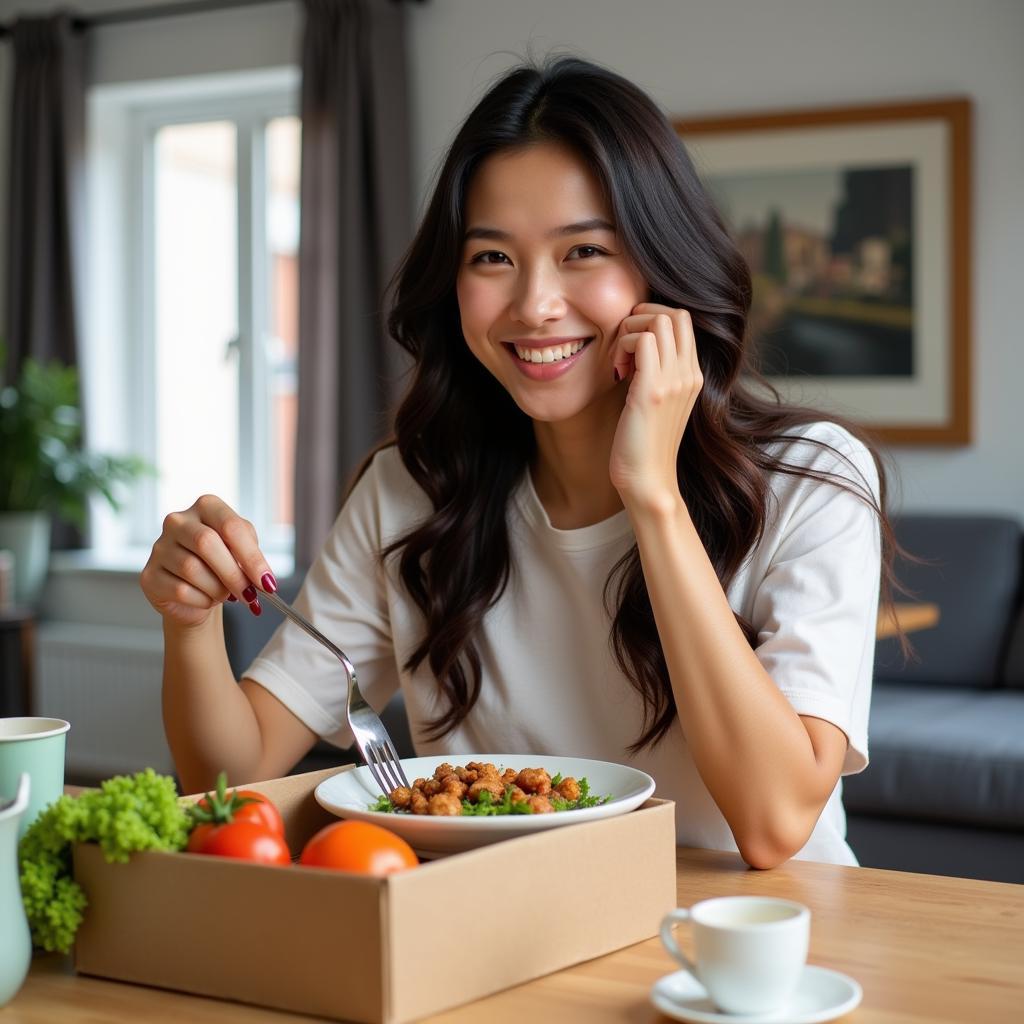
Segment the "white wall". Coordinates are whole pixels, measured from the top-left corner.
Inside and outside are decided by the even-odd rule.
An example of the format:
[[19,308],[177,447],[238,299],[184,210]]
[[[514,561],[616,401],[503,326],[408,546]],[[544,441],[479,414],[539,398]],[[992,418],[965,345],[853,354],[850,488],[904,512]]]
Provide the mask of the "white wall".
[[[1016,388],[1024,378],[1024,337],[1016,304],[1021,251],[1024,247],[1024,204],[1021,200],[1024,130],[1020,109],[1024,93],[1024,4],[1017,0],[685,0],[433,0],[410,8],[415,180],[421,200],[452,131],[489,81],[530,47],[539,54],[560,46],[608,64],[646,88],[670,113],[678,115],[884,101],[964,94],[975,100],[973,317],[975,442],[968,448],[896,450],[906,509],[988,509],[1024,517],[1024,463],[1017,438],[1024,424]],[[286,63],[297,55],[301,25],[296,3],[281,3],[109,28],[94,34],[93,74],[100,82]],[[6,139],[8,51],[0,43],[0,138]],[[82,12],[147,5],[161,0],[75,0]],[[0,0],[0,18],[7,22],[15,11],[51,9],[52,3]],[[3,149],[0,144],[0,195],[6,195]]]

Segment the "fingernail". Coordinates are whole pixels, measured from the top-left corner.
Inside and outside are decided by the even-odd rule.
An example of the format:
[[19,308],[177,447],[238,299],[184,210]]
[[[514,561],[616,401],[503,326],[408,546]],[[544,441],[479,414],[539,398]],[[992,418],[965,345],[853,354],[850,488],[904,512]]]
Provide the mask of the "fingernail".
[[256,588],[252,585],[248,585],[242,592],[242,597],[250,604],[257,599],[257,593]]
[[238,599],[232,594],[229,592],[227,596],[227,600],[230,602],[237,602]]
[[262,609],[258,599],[256,599],[249,603],[249,608],[252,613],[258,617],[261,613]]
[[273,574],[267,571],[261,578],[261,584],[264,591],[271,593],[276,593],[278,588],[277,582]]
[[614,379],[617,384],[621,379],[617,367],[613,369]]

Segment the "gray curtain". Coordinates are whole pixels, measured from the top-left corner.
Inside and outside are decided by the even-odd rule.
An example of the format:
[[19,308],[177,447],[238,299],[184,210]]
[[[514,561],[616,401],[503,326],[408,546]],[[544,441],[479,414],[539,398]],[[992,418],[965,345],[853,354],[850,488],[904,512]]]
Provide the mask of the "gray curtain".
[[412,207],[404,4],[385,0],[303,0],[306,14],[302,60],[302,129],[298,387],[299,401],[296,471],[296,564],[309,565],[329,532],[351,474],[374,443],[386,435],[403,362],[397,345],[386,336],[384,290],[411,237]]
[[18,19],[13,26],[11,42],[14,59],[13,95],[10,120],[6,266],[6,323],[3,333],[7,348],[5,380],[13,380],[22,361],[29,356],[41,360],[57,359],[69,365],[78,365],[75,282],[75,251],[81,239],[75,224],[82,213],[84,137],[84,45],[81,35],[73,30],[69,14]]
[[[55,359],[67,365],[78,366],[76,267],[80,267],[81,219],[84,214],[84,141],[85,45],[81,34],[72,27],[70,14],[60,13],[49,16],[17,19],[10,34],[14,64],[9,144],[6,268],[6,321],[2,335],[6,345],[4,380],[14,382],[22,362],[29,357],[42,361]],[[82,548],[87,538],[72,524],[54,516],[50,546],[55,549]]]

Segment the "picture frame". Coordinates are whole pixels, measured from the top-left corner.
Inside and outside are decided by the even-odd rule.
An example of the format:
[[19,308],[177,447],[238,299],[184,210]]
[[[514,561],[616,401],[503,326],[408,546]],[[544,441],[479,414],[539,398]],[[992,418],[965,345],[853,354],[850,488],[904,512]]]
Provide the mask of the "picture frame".
[[751,269],[754,288],[748,331],[761,370],[786,399],[847,417],[888,445],[966,445],[971,443],[971,100],[964,96],[922,101],[677,119],[672,121]]

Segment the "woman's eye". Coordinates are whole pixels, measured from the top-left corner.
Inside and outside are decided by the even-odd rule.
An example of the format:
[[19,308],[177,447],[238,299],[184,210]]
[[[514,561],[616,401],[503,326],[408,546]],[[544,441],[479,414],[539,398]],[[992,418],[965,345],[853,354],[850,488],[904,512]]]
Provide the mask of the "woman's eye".
[[606,255],[605,251],[593,245],[581,245],[576,247],[570,252],[578,254],[580,258],[587,259],[600,255]]
[[[507,259],[504,253],[496,251],[487,251],[476,254],[470,261],[471,264],[482,264],[493,265]],[[494,261],[489,257],[495,257]]]

